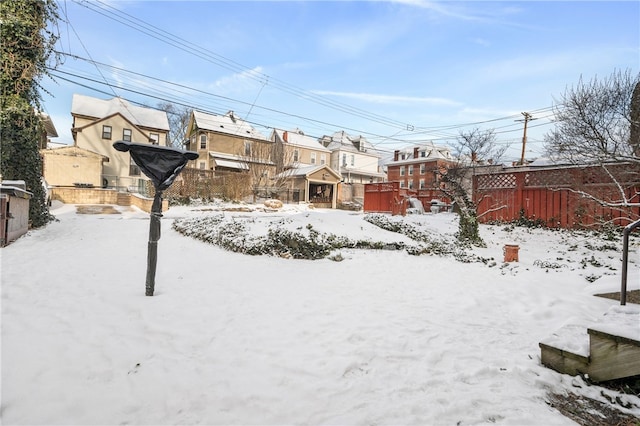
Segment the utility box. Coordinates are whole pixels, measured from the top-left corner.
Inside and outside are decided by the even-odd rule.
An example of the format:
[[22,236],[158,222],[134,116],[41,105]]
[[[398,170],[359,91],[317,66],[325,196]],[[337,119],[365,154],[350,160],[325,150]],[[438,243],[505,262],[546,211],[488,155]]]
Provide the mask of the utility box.
[[3,181],[0,185],[0,247],[3,247],[14,241],[27,232],[29,228],[29,204],[33,194],[30,192],[26,191],[26,186],[24,181],[17,180],[15,181]]

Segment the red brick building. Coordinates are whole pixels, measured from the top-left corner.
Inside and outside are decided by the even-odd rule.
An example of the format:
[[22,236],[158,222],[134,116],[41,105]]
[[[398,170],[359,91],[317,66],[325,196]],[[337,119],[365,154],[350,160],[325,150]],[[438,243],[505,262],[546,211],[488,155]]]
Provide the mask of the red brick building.
[[443,196],[439,189],[440,183],[439,176],[437,172],[439,168],[452,166],[455,162],[448,147],[438,146],[428,142],[427,144],[419,145],[400,150],[394,151],[393,160],[387,164],[387,178],[389,182],[399,182],[401,189],[405,189],[414,194],[422,201],[423,205],[427,205],[434,198],[442,199]]

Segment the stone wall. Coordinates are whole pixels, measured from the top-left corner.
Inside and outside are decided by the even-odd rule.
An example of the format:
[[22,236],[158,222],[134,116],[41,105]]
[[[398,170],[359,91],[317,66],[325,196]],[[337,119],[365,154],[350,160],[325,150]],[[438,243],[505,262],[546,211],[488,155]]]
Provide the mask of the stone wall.
[[[146,212],[150,212],[152,207],[153,199],[136,194],[130,193],[120,193],[113,189],[89,188],[61,187],[54,187],[52,190],[52,200],[59,200],[66,204],[98,204],[125,205],[134,206]],[[162,210],[165,211],[168,209],[168,201],[163,199]]]
[[112,189],[92,188],[59,187],[53,187],[51,196],[52,200],[59,200],[66,204],[117,204],[117,191]]

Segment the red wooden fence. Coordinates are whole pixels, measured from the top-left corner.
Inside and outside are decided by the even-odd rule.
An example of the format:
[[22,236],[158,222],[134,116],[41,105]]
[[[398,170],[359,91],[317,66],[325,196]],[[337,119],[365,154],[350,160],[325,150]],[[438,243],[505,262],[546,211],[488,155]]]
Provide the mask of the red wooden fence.
[[373,212],[390,213],[393,215],[401,214],[405,216],[407,207],[407,191],[399,186],[400,182],[384,182],[382,183],[370,183],[364,185],[365,189],[363,210],[366,212]]
[[408,205],[408,197],[413,197],[419,199],[425,210],[429,212],[431,200],[438,199],[442,201],[446,204],[450,204],[450,200],[438,189],[424,189],[414,190],[406,188],[400,188],[400,182],[386,182],[382,183],[375,183],[365,184],[365,193],[363,210],[366,212],[375,212],[399,214],[405,215]]
[[604,168],[598,166],[588,167],[560,167],[539,169],[531,168],[514,168],[494,173],[474,176],[474,200],[478,205],[479,220],[483,222],[516,220],[522,216],[532,220],[539,220],[547,226],[567,228],[587,226],[607,222],[619,225],[625,225],[640,218],[640,207],[614,207],[601,205],[596,199],[619,205],[623,199],[622,192],[628,203],[640,203],[640,169],[637,165],[625,164],[612,166],[608,166],[608,170],[616,178],[615,182]]

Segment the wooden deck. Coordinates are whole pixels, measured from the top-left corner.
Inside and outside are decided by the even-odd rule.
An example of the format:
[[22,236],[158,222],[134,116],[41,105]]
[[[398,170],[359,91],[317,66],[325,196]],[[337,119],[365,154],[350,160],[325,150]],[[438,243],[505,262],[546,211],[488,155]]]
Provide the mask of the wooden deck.
[[623,325],[616,321],[607,321],[587,327],[581,327],[577,325],[570,325],[563,327],[554,333],[552,337],[539,343],[542,364],[563,374],[575,375],[582,374],[587,375],[592,382],[600,382],[636,376],[640,375],[640,311],[633,310],[625,313]]

